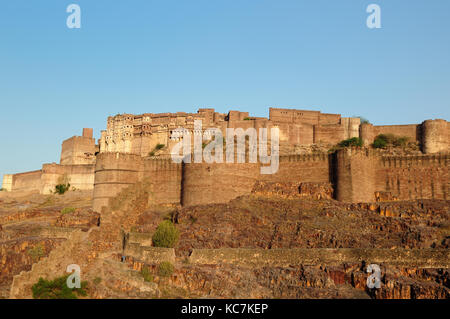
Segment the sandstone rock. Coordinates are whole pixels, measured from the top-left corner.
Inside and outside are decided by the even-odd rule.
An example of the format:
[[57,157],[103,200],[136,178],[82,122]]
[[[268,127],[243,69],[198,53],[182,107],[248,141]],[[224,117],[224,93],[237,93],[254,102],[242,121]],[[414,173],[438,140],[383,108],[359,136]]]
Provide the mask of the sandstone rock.
[[62,214],[58,217],[54,223],[55,226],[62,227],[67,227],[78,228],[82,229],[86,231],[93,227],[99,226],[100,222],[100,214],[96,213],[91,210],[82,210],[78,209],[71,213]]

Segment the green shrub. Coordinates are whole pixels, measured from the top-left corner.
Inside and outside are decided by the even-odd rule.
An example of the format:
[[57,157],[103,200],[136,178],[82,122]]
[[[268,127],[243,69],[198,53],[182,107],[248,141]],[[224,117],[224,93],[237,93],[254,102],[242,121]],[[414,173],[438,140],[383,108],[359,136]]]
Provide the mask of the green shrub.
[[38,261],[41,257],[45,256],[45,250],[41,243],[38,245],[27,250],[27,253],[32,257],[33,261]]
[[158,275],[162,277],[170,277],[172,274],[174,270],[174,266],[169,262],[165,261],[166,262],[161,262],[158,267]]
[[252,120],[248,117],[245,117],[244,120]]
[[398,137],[394,142],[394,146],[397,146],[402,147],[406,146],[409,141],[409,138],[407,137]]
[[66,207],[67,208],[63,208],[61,211],[62,216],[63,215],[73,213],[75,212],[75,208],[71,207]]
[[385,148],[387,145],[387,141],[381,138],[378,138],[378,137],[374,140],[373,147],[376,148]]
[[375,139],[373,145],[376,148],[383,148],[389,145],[392,145],[395,139],[394,135],[390,134],[379,134]]
[[144,266],[141,271],[141,275],[143,276],[144,281],[149,282],[153,282],[153,278],[154,280],[152,273],[151,275],[150,270],[149,268]]
[[72,288],[67,287],[67,279],[70,275],[66,275],[52,280],[47,280],[40,278],[38,282],[32,286],[32,293],[34,299],[77,299],[77,295],[80,296],[86,296],[87,294],[86,289],[87,285],[87,281],[81,282],[81,288]]
[[338,144],[338,146],[343,147],[351,147],[355,146],[357,147],[361,147],[363,146],[363,142],[361,138],[357,137],[353,137],[342,141]]
[[59,184],[55,186],[55,193],[61,195],[68,191],[69,191],[70,188],[70,184],[68,183],[66,184]]
[[373,145],[374,148],[384,148],[388,146],[401,147],[403,147],[407,145],[409,138],[407,137],[402,137],[396,136],[392,134],[379,134],[375,139]]
[[99,285],[101,283],[102,279],[103,278],[97,277],[93,279],[93,281],[95,285]]
[[153,245],[156,247],[160,247],[173,248],[178,240],[179,234],[177,229],[172,222],[168,220],[165,220],[159,224],[155,232],[152,237]]
[[0,192],[3,191],[7,191],[3,188],[0,188]]

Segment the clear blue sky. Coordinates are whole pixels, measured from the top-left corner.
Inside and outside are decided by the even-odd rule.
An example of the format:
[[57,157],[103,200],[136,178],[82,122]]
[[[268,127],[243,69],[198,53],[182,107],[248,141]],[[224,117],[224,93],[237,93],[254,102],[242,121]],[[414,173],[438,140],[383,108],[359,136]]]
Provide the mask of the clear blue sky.
[[[247,110],[257,116],[267,116],[269,106],[315,109],[347,116],[362,115],[375,124],[418,123],[431,118],[450,119],[450,0],[370,0],[327,0],[163,0],[157,1],[51,0],[39,1],[21,0],[7,1],[0,2],[0,105],[1,111],[0,174],[39,169],[44,162],[59,162],[61,140],[81,133],[82,127],[93,127],[97,139],[101,129],[105,129],[107,116],[119,113],[170,112],[181,111],[194,112],[200,107],[213,107],[222,112],[232,109]],[[382,11],[382,29],[371,30],[366,27],[366,6],[371,3],[380,4]],[[72,3],[80,4],[82,12],[82,28],[78,30],[66,28],[66,7]]]

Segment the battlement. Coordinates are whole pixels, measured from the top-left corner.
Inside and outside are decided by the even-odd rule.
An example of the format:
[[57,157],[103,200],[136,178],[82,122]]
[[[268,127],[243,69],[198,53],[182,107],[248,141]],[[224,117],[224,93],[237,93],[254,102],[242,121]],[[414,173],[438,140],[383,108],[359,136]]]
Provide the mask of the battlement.
[[314,162],[319,161],[328,161],[329,159],[329,155],[325,153],[318,153],[316,154],[308,154],[288,155],[280,156],[279,159],[280,163],[283,162],[306,162],[310,161]]
[[[108,206],[109,201],[125,188],[145,180],[149,195],[149,201],[154,203],[186,206],[193,205],[226,202],[234,198],[251,193],[256,183],[286,183],[295,192],[291,185],[331,185],[333,196],[338,200],[346,202],[371,202],[381,200],[380,193],[387,194],[386,198],[408,199],[425,198],[447,199],[450,193],[448,178],[450,150],[449,138],[450,126],[446,120],[427,120],[420,124],[379,126],[361,122],[359,118],[343,117],[339,114],[329,114],[318,111],[298,110],[282,108],[269,108],[269,119],[251,117],[249,113],[233,110],[226,114],[218,113],[212,108],[201,108],[196,113],[122,114],[108,117],[106,130],[101,132],[99,146],[95,145],[92,129],[83,129],[82,136],[75,136],[63,141],[60,164],[44,164],[41,170],[19,174],[4,176],[3,186],[6,190],[50,192],[61,179],[71,180],[70,184],[78,189],[94,189],[94,209],[100,212],[102,207]],[[268,165],[258,162],[250,164],[247,149],[245,163],[218,163],[174,163],[167,152],[184,137],[173,138],[173,130],[183,128],[192,133],[202,134],[205,141],[212,136],[204,133],[211,128],[220,129],[225,139],[228,128],[257,129],[279,128],[280,146],[294,148],[298,146],[314,149],[309,144],[321,144],[328,148],[347,138],[360,137],[368,147],[378,134],[392,134],[406,138],[421,145],[423,154],[411,156],[388,156],[369,147],[341,149],[334,153],[290,154],[280,156],[278,170],[273,174],[261,175],[261,167]],[[162,148],[165,157],[149,155]],[[202,120],[202,129],[194,128],[194,120]]]
[[381,163],[383,167],[404,168],[430,166],[440,167],[441,166],[449,166],[450,162],[450,154],[435,154],[431,155],[424,155],[402,156],[381,156]]

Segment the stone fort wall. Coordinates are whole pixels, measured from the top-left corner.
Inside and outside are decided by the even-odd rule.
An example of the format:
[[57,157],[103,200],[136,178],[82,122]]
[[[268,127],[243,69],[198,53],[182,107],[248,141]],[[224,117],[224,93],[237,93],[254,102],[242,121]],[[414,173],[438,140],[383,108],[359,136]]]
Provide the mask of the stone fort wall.
[[4,181],[10,181],[5,188],[8,191],[46,194],[50,194],[55,190],[55,186],[64,181],[68,181],[73,188],[80,190],[92,190],[94,185],[94,165],[61,165],[53,163],[54,164],[44,164],[41,170],[4,176]]
[[387,192],[399,200],[427,198],[430,199],[450,199],[450,185],[449,180],[450,154],[437,154],[435,155],[411,156],[389,156],[378,158],[375,173],[374,185],[376,190]]
[[370,145],[378,134],[391,134],[402,137],[408,137],[411,142],[418,142],[421,146],[422,152],[426,154],[430,154],[449,150],[450,146],[450,123],[441,119],[435,120],[427,120],[420,124],[402,125],[374,126],[375,125],[365,123],[360,125],[360,134],[359,134],[365,145]]
[[281,183],[329,183],[333,185],[335,199],[346,202],[373,202],[383,200],[376,195],[384,192],[387,199],[448,199],[450,194],[449,173],[449,154],[422,155],[416,156],[382,156],[374,150],[366,149],[351,148],[338,151],[334,154],[304,155],[281,156],[277,174],[267,175],[260,175],[260,163],[201,163],[177,164],[168,159],[143,158],[137,155],[114,153],[99,154],[95,174],[94,209],[100,212],[102,207],[108,205],[108,201],[129,185],[145,179],[150,182],[151,201],[157,203],[189,206],[216,203],[224,203],[239,196],[250,194],[256,182],[262,181]]
[[379,192],[387,193],[387,199],[409,200],[414,199],[449,199],[450,185],[449,180],[450,154],[444,154],[407,156],[381,156],[372,150],[345,149],[337,152],[336,171],[337,175],[336,188],[336,199],[351,202],[370,202],[378,199],[373,195]]
[[160,204],[168,204],[189,206],[194,205],[226,202],[237,197],[251,193],[256,181],[279,182],[314,182],[321,183],[330,181],[330,156],[325,154],[315,155],[297,155],[280,157],[280,165],[277,173],[270,175],[260,175],[260,168],[262,164],[258,163],[184,163],[176,164],[170,159],[144,158],[137,155],[118,153],[102,153],[98,155],[95,173],[94,202],[94,210],[101,211],[102,206],[107,206],[109,199],[114,197],[123,189],[139,181],[146,180],[150,185],[151,201]]
[[[44,164],[41,170],[13,175],[5,175],[3,186],[6,190],[49,193],[61,179],[68,179],[74,188],[94,191],[94,208],[98,211],[123,189],[144,180],[148,181],[150,200],[159,204],[192,205],[226,202],[241,195],[249,194],[257,181],[284,183],[329,183],[333,186],[335,199],[348,202],[369,202],[388,198],[395,199],[433,198],[447,199],[449,195],[448,170],[448,152],[450,148],[450,124],[444,120],[429,120],[420,124],[406,125],[376,126],[369,124],[360,124],[360,118],[345,118],[338,114],[325,114],[318,111],[310,111],[270,108],[269,119],[249,116],[248,112],[231,111],[227,114],[218,113],[211,109],[201,109],[196,113],[172,113],[135,115],[127,114],[109,117],[107,130],[103,131],[97,147],[92,136],[92,129],[83,129],[83,136],[75,136],[63,142],[60,164]],[[341,150],[332,155],[293,155],[280,157],[279,171],[272,175],[260,175],[260,163],[230,164],[226,163],[176,164],[169,159],[150,157],[148,153],[158,143],[170,146],[171,129],[182,127],[192,130],[195,119],[203,120],[203,128],[218,127],[223,131],[227,128],[280,128],[280,143],[295,144],[310,144],[324,142],[333,144],[350,137],[361,137],[366,145],[372,143],[377,134],[391,134],[408,137],[412,141],[420,143],[424,154],[419,156],[384,156],[368,149],[351,149]]]
[[5,175],[3,178],[8,180],[8,186],[4,187],[7,191],[30,192],[40,192],[41,188],[41,182],[42,170],[33,171],[11,175]]
[[257,181],[276,182],[314,182],[321,183],[330,181],[330,167],[329,156],[325,154],[319,155],[302,155],[284,156],[280,157],[279,169],[276,174],[261,175],[260,170],[262,164],[258,163],[231,163],[209,164],[203,163],[199,164],[193,163],[183,165],[182,196],[181,204],[186,206],[211,203],[221,203],[226,202],[237,197],[251,193],[253,187]]
[[63,141],[61,155],[60,164],[53,163],[49,164],[44,164],[40,170],[22,173],[4,175],[3,182],[3,188],[8,191],[21,192],[31,192],[45,194],[50,194],[55,190],[55,186],[63,182],[69,182],[72,187],[79,190],[92,190],[94,187],[94,181],[95,163],[96,159],[95,155],[98,151],[98,147],[95,145],[95,141],[92,129],[84,128],[82,136],[75,136]]

